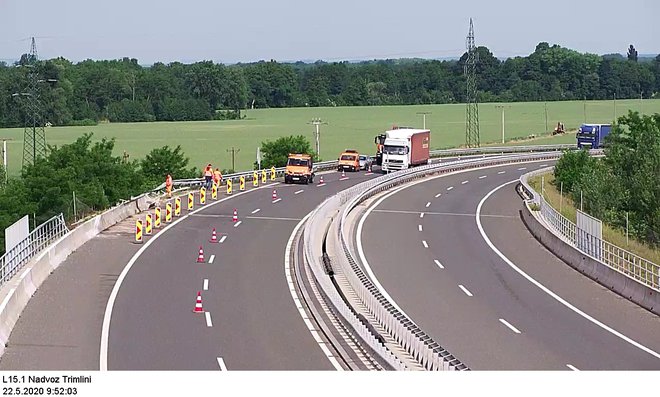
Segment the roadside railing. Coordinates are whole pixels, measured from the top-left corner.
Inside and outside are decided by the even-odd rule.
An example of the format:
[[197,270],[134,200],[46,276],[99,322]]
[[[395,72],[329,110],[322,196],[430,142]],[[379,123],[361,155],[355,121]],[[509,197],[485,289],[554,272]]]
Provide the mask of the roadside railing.
[[[532,198],[528,200],[540,206],[540,216],[555,234],[585,255],[589,256],[605,265],[654,290],[660,292],[660,266],[631,252],[590,234],[585,230],[580,230],[575,223],[569,220],[547,202],[543,196],[535,191],[528,183],[528,178],[549,172],[553,167],[549,167],[526,174],[521,176],[520,181],[528,196]],[[592,248],[587,252],[579,248],[576,239],[576,234],[589,241],[588,246]],[[594,252],[600,253],[597,258],[593,256]]]
[[[321,280],[321,284],[334,305],[341,307],[346,304],[340,299],[332,299],[334,286],[330,283],[323,283],[328,277],[325,273],[322,251],[323,242],[319,230],[329,230],[327,237],[327,246],[336,246],[339,250],[333,258],[332,266],[341,272],[345,277],[361,303],[394,340],[424,368],[428,370],[468,370],[466,366],[427,334],[389,302],[362,269],[361,264],[349,243],[351,233],[346,226],[348,216],[360,203],[377,194],[401,184],[433,174],[444,173],[492,165],[501,165],[534,160],[551,160],[559,157],[559,153],[535,153],[453,161],[440,164],[433,164],[385,175],[349,188],[326,200],[311,216],[305,228],[305,256],[317,280]],[[383,358],[395,369],[406,369],[403,361],[393,355],[392,351],[384,348],[377,338],[371,337],[365,342],[378,352],[387,351]],[[358,329],[363,326],[352,314],[345,320]],[[332,225],[336,223],[336,230]]]
[[35,256],[54,242],[69,232],[69,230],[64,220],[63,214],[59,214],[46,221],[30,232],[28,236],[7,252],[0,258],[0,287],[17,273],[26,264]]

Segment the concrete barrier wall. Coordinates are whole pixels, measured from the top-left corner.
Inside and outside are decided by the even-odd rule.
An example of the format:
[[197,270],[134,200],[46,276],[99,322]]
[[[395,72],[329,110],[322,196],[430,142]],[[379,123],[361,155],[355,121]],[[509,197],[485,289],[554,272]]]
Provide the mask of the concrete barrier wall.
[[55,242],[34,258],[15,276],[0,289],[0,357],[3,354],[11,332],[21,313],[36,290],[61,263],[73,252],[102,231],[130,216],[147,209],[151,200],[145,195],[144,195],[112,208],[83,223]]
[[650,288],[611,268],[591,257],[581,252],[576,248],[561,239],[542,224],[534,215],[525,202],[520,213],[523,221],[534,237],[549,250],[570,266],[611,290],[656,314],[660,315],[660,294]]

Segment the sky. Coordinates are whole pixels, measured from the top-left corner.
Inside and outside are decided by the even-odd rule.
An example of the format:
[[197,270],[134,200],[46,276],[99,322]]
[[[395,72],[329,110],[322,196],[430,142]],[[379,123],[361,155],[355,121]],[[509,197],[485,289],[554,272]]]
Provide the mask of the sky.
[[332,61],[401,58],[443,58],[460,57],[464,51],[470,17],[474,20],[476,44],[486,46],[498,57],[527,56],[542,41],[589,53],[624,53],[632,43],[640,54],[660,54],[660,1],[654,0],[555,0],[543,2],[531,0],[470,0],[466,1],[416,0],[395,1],[387,0],[236,0],[117,0],[109,1],[85,0],[0,0],[0,60],[14,60],[30,50],[30,36],[36,38],[39,57],[44,60],[61,56],[75,62],[87,59],[137,58],[141,64],[180,61],[186,63],[207,60],[223,63],[250,62],[273,59],[279,61]]

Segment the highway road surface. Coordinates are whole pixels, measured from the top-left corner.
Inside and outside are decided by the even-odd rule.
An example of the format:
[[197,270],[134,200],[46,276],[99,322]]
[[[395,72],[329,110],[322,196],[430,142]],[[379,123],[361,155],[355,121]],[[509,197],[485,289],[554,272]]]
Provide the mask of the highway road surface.
[[660,369],[660,318],[583,276],[558,259],[535,240],[518,217],[523,202],[514,190],[515,182],[521,174],[548,164],[538,162],[502,167],[495,167],[422,180],[395,193],[390,192],[373,200],[356,231],[358,248],[362,246],[364,259],[380,284],[401,309],[417,324],[444,347],[473,370],[587,370],[606,369],[617,370]]

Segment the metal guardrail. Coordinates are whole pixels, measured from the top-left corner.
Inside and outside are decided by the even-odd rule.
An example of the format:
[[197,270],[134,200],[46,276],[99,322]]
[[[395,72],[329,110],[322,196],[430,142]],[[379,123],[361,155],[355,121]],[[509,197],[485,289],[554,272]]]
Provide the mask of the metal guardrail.
[[522,175],[520,179],[521,184],[532,202],[539,206],[541,216],[545,222],[555,234],[585,255],[588,255],[601,263],[654,290],[660,292],[660,265],[652,262],[607,241],[591,235],[586,236],[589,240],[589,245],[596,248],[595,252],[601,253],[597,259],[593,255],[579,248],[576,241],[577,233],[588,234],[585,230],[578,230],[577,225],[564,216],[548,203],[542,195],[537,193],[528,183],[528,178],[548,172],[553,167],[550,167]]
[[5,253],[0,259],[0,286],[2,286],[36,255],[58,239],[70,232],[61,213],[40,225],[35,229],[23,240],[10,250]]
[[[363,201],[381,192],[401,184],[429,175],[479,167],[535,160],[547,160],[557,158],[557,153],[544,154],[542,153],[494,157],[454,161],[441,164],[434,164],[388,174],[354,186],[326,200],[311,216],[305,228],[305,256],[318,281],[322,281],[329,278],[324,274],[322,256],[318,253],[323,242],[317,230],[324,230],[332,221],[339,222],[335,234],[328,232],[327,239],[334,239],[334,246],[340,247],[342,253],[335,258],[332,266],[338,266],[361,302],[374,317],[381,327],[424,368],[430,370],[467,370],[468,368],[405,316],[387,300],[362,270],[359,262],[348,241],[349,231],[344,229],[349,213]],[[405,365],[387,349],[384,357],[394,368],[405,369]],[[334,305],[341,307],[346,304],[340,299],[332,299],[334,286],[321,282],[322,286]],[[372,336],[366,342],[377,352],[383,351],[383,346]],[[350,316],[346,320],[353,326],[359,328],[362,323]]]

